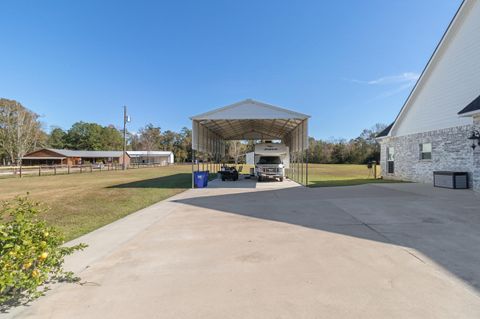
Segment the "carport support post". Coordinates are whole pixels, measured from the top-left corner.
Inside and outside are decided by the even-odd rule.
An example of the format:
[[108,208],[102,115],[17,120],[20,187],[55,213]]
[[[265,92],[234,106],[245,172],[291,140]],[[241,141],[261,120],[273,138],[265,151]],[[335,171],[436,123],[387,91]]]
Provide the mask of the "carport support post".
[[302,185],[304,184],[303,175],[303,151],[299,152],[300,154],[299,164],[300,178],[300,184]]
[[[301,182],[302,180],[301,184],[305,186],[305,182],[304,173],[305,173],[304,168],[304,157],[303,148],[302,149],[302,151],[300,153],[300,157],[301,173]],[[303,142],[302,144],[302,148],[303,146]]]
[[296,151],[295,156],[295,180],[298,184],[299,180],[299,173],[298,158],[298,154]]
[[195,157],[195,151],[192,147],[192,161],[191,165],[192,171],[192,178],[191,176],[192,180],[192,188],[194,188],[194,173]]
[[295,155],[292,151],[291,162],[292,170],[291,168],[292,175],[292,180],[295,181]]
[[306,186],[308,186],[308,169],[309,153],[309,149],[307,146],[306,153]]

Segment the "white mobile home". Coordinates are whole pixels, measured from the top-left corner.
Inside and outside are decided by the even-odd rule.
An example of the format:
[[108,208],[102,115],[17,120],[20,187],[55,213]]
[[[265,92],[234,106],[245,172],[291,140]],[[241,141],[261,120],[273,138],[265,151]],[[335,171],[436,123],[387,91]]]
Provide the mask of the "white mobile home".
[[130,162],[133,164],[153,164],[168,165],[174,163],[174,156],[173,152],[169,151],[127,151],[127,153],[131,158]]

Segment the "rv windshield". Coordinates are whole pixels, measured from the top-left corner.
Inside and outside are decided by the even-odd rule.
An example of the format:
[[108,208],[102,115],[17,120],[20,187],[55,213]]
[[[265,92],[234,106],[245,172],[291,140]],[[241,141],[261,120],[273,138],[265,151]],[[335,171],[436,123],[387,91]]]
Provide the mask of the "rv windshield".
[[281,160],[280,157],[276,156],[263,156],[261,157],[260,158],[258,164],[281,164]]

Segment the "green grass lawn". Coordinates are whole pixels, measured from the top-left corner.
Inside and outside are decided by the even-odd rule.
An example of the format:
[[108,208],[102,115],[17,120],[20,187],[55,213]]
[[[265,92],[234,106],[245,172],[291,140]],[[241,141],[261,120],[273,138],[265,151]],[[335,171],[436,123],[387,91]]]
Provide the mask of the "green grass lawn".
[[[385,183],[400,182],[398,181],[379,179],[373,179],[373,173],[367,167],[367,165],[343,164],[309,164],[308,171],[309,169],[309,187],[316,187],[347,186],[371,183]],[[377,165],[377,175],[380,175],[380,167]]]
[[43,217],[50,223],[60,228],[65,234],[68,239],[72,239],[114,221],[131,213],[183,191],[191,186],[191,166],[187,165],[162,167],[134,169],[125,172],[119,171],[100,172],[65,175],[0,179],[0,200],[11,199],[18,195],[25,195],[29,193],[31,198],[46,204],[50,209]]

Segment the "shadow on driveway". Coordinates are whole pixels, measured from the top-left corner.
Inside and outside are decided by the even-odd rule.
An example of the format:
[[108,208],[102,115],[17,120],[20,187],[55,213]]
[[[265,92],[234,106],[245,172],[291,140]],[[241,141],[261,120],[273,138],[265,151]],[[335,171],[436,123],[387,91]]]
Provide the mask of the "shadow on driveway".
[[309,187],[328,187],[347,186],[351,186],[367,184],[372,184],[395,183],[406,183],[402,181],[393,180],[379,179],[370,179],[363,178],[359,179],[345,179],[323,180],[309,181]]
[[[396,184],[369,185],[334,188],[306,188],[300,187],[259,191],[248,191],[239,193],[209,196],[201,196],[177,200],[177,202],[218,211],[285,223],[361,238],[399,245],[412,248],[428,257],[480,292],[480,212],[479,214],[480,199],[472,191],[439,189],[423,184],[400,183]],[[411,254],[415,255],[414,251],[408,250]]]
[[191,173],[179,173],[171,175],[155,178],[147,179],[121,184],[110,186],[107,188],[164,188],[168,189],[189,188],[191,185]]

